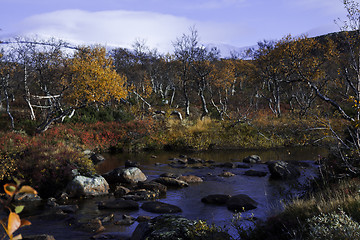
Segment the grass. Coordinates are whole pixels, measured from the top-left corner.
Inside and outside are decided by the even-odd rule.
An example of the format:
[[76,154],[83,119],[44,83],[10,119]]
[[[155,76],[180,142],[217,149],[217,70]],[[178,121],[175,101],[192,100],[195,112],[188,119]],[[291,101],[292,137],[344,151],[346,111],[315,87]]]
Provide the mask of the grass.
[[[360,221],[360,197],[359,193],[360,189],[360,179],[352,179],[350,180],[344,180],[338,183],[326,184],[326,187],[317,192],[306,199],[296,199],[286,205],[284,211],[281,213],[268,219],[265,223],[260,224],[248,235],[248,239],[280,239],[314,239],[309,236],[312,234],[310,224],[320,224],[318,220],[322,219],[321,224],[327,223],[332,228],[337,227],[339,231],[344,229],[349,225],[353,224],[358,225]],[[331,217],[338,213],[343,211],[343,216],[345,213],[346,218],[349,223],[332,223],[334,222]]]

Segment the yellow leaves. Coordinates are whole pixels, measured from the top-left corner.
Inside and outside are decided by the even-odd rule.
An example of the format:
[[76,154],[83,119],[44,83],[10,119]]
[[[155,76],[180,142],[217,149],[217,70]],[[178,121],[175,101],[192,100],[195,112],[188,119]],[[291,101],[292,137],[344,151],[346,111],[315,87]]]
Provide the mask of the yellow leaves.
[[125,85],[126,81],[126,77],[118,75],[113,66],[112,58],[106,55],[106,50],[102,47],[84,47],[75,53],[74,57],[72,60],[70,67],[72,73],[72,77],[70,81],[64,83],[68,90],[65,95],[68,101],[75,105],[80,104],[90,104],[96,102],[100,103],[109,101],[113,99],[119,100],[126,97],[127,93]]
[[5,183],[4,188],[5,193],[11,197],[16,193],[17,187],[15,184],[6,184]]

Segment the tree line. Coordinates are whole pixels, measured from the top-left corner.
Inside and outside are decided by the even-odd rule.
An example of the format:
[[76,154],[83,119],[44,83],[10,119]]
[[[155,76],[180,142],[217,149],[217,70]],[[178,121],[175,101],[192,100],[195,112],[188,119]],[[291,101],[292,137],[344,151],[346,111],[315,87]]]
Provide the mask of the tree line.
[[279,118],[284,111],[293,113],[300,117],[316,113],[336,113],[355,125],[359,122],[360,80],[358,14],[358,6],[352,1],[346,1],[345,6],[349,13],[348,20],[344,22],[344,31],[315,38],[286,36],[280,40],[259,42],[257,48],[249,49],[243,57],[235,51],[230,58],[220,58],[220,51],[215,48],[207,48],[199,42],[199,36],[196,28],[191,28],[189,33],[181,36],[173,42],[174,54],[161,54],[155,49],[151,49],[142,41],[136,41],[133,45],[133,49],[117,48],[107,51],[102,45],[73,47],[60,40],[39,40],[19,38],[1,42],[0,63],[0,107],[7,115],[14,128],[14,112],[22,112],[28,119],[40,121],[39,131],[44,131],[54,122],[72,116],[78,109],[92,105],[98,107],[102,105],[113,106],[124,104],[139,105],[144,113],[163,108],[176,109],[187,117],[193,114],[200,117],[209,116],[220,119],[236,119],[249,113],[267,109]]

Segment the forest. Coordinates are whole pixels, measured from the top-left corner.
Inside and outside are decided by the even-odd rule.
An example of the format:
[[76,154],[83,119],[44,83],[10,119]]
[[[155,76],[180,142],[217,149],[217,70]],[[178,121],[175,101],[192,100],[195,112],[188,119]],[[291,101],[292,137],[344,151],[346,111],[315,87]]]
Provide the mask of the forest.
[[[44,197],[52,197],[68,183],[72,170],[76,169],[85,174],[95,174],[96,168],[92,161],[83,154],[87,149],[96,153],[107,152],[131,152],[165,150],[197,151],[215,149],[266,149],[290,146],[324,146],[330,149],[330,155],[320,159],[324,170],[318,191],[323,191],[321,201],[315,195],[308,201],[299,200],[286,208],[284,212],[272,220],[289,230],[295,221],[292,216],[297,215],[302,223],[312,218],[314,212],[327,214],[340,204],[345,213],[360,221],[356,180],[360,173],[360,52],[359,7],[354,1],[344,1],[345,8],[348,12],[348,19],[342,23],[341,31],[313,38],[288,35],[279,40],[265,40],[243,52],[232,52],[231,56],[223,59],[217,48],[206,48],[195,26],[173,41],[173,53],[164,54],[148,47],[145,41],[139,40],[135,41],[132,49],[120,48],[107,48],[101,45],[75,46],[58,39],[39,40],[22,37],[0,41],[0,168],[0,181],[4,184],[15,178],[24,179]],[[251,234],[242,232],[242,239],[266,239],[264,232],[281,230],[267,222]],[[333,196],[329,187],[336,188],[339,195]],[[339,180],[352,179],[344,185],[339,184]],[[325,199],[329,201],[331,206],[325,204]],[[284,239],[288,237],[281,229]]]

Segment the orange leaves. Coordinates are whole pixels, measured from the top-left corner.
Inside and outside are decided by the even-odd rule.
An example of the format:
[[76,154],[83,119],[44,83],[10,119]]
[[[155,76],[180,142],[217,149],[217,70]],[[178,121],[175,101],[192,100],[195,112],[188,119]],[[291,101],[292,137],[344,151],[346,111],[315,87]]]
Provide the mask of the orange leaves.
[[82,104],[91,104],[95,102],[101,103],[109,101],[112,99],[119,100],[126,97],[127,93],[125,86],[126,81],[126,77],[118,75],[113,67],[112,58],[106,55],[106,50],[102,47],[83,47],[75,53],[74,57],[72,60],[70,67],[72,73],[72,77],[70,81],[63,84],[68,88],[68,90],[65,95],[68,101],[69,101],[76,106]]
[[8,218],[7,223],[3,220],[0,221],[0,222],[4,229],[10,240],[21,239],[22,239],[21,235],[13,236],[13,233],[21,227],[24,226],[31,225],[30,221],[25,220],[21,220],[19,215],[18,215],[24,208],[25,207],[21,205],[19,206],[15,206],[15,212],[14,212],[10,209],[10,205],[11,201],[16,194],[19,193],[26,193],[37,194],[37,191],[32,188],[33,187],[27,186],[20,186],[22,182],[23,181],[17,180],[19,179],[14,179],[16,183],[17,184],[9,183],[5,184],[4,186],[4,190],[5,192],[8,196],[8,201],[6,202],[3,201],[4,207],[8,208],[10,212]]

